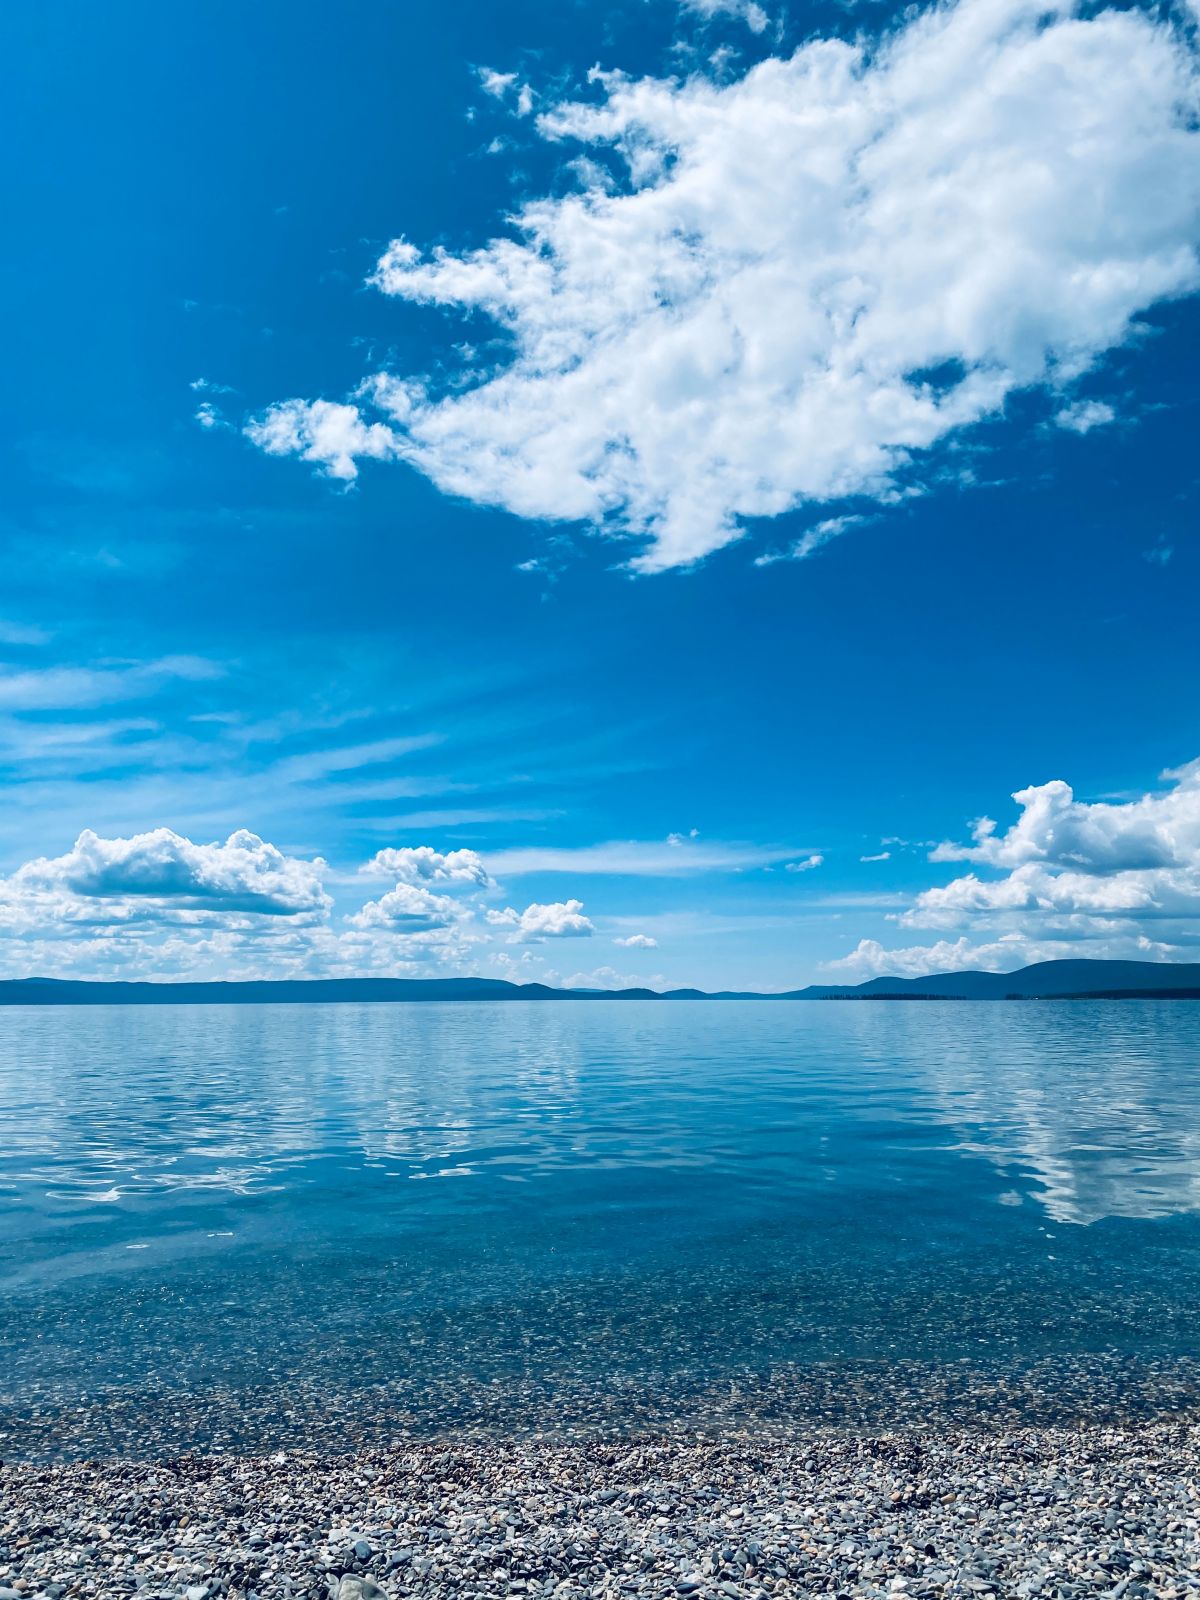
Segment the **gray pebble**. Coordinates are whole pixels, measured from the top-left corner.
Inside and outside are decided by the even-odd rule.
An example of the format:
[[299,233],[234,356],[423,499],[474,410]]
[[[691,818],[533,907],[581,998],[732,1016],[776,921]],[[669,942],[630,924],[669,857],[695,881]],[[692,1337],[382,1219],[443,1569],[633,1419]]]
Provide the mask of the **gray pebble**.
[[238,1595],[266,1600],[387,1600],[375,1578],[345,1567],[367,1562],[422,1600],[664,1600],[788,1600],[805,1595],[826,1600],[980,1600],[1012,1594],[1023,1600],[1145,1600],[1152,1596],[1199,1600],[1200,1543],[1191,1486],[1200,1478],[1200,1424],[1191,1420],[1110,1426],[872,1433],[794,1427],[768,1435],[755,1425],[705,1434],[683,1429],[631,1436],[517,1439],[453,1435],[360,1452],[185,1456],[169,1460],[68,1461],[0,1466],[0,1600],[48,1600],[66,1577],[71,1593],[159,1600],[209,1600]]

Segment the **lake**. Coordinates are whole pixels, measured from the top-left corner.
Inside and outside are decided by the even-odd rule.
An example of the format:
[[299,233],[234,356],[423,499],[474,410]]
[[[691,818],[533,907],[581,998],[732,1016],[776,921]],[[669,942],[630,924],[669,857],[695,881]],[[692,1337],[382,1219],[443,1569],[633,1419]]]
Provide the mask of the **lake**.
[[1200,1005],[1123,1001],[1051,1004],[640,1002],[6,1009],[0,1013],[0,1451],[20,1455],[309,1443],[351,1445],[447,1429],[556,1432],[806,1421],[886,1427],[1173,1413],[1200,1397]]

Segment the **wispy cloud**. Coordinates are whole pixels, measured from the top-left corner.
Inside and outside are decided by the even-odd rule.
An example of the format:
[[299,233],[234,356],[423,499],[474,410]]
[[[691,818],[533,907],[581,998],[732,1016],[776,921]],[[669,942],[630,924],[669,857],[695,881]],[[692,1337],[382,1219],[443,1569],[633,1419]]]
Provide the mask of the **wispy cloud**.
[[808,559],[823,547],[849,530],[870,520],[862,515],[847,515],[821,520],[784,550],[766,552],[755,559],[755,565],[761,567],[771,566],[781,561],[798,561]]
[[686,876],[693,873],[742,871],[781,862],[795,855],[795,850],[715,841],[697,841],[676,836],[664,841],[610,841],[583,847],[519,846],[485,853],[488,866],[497,876],[510,877],[542,873],[570,873],[576,875],[618,875],[656,877]]
[[785,870],[792,873],[803,873],[820,868],[824,863],[824,855],[819,853],[814,853],[800,860],[790,861],[785,864]]
[[319,782],[345,772],[356,772],[392,763],[414,753],[431,748],[443,742],[441,734],[427,734],[390,738],[352,745],[331,745],[284,758],[273,766],[273,777],[280,782]]
[[0,619],[0,645],[9,646],[38,646],[48,643],[52,636],[50,632],[42,627]]
[[529,823],[542,823],[560,818],[563,813],[556,808],[447,807],[443,808],[409,811],[393,815],[373,816],[360,819],[360,826],[374,832],[399,833],[498,824],[513,827]]
[[78,666],[55,666],[17,671],[0,669],[0,709],[12,711],[81,709],[149,697],[171,680],[191,682],[206,681],[220,677],[225,669],[218,663],[197,657],[180,655],[145,662]]

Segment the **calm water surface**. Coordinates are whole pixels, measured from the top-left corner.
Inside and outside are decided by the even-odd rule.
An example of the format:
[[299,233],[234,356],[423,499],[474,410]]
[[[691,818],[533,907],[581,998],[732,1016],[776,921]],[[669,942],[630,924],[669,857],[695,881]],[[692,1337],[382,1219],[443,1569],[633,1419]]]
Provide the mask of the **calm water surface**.
[[34,1453],[142,1429],[175,1443],[318,1439],[340,1430],[489,1426],[609,1427],[651,1418],[746,1415],[906,1422],[940,1410],[1011,1418],[1194,1405],[1200,1338],[1200,1006],[1165,1002],[1042,1004],[627,1003],[17,1009],[0,1011],[0,1390],[7,1447]]

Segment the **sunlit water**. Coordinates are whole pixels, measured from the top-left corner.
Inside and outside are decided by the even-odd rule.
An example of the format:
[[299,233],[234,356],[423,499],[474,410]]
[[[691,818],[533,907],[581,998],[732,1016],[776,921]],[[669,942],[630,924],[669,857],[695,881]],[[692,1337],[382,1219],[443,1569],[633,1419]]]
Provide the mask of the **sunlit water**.
[[1200,1006],[1166,1002],[903,1004],[630,1003],[15,1009],[0,1011],[0,1383],[6,1451],[167,1444],[312,1441],[449,1427],[613,1427],[754,1418],[915,1423],[943,1414],[1016,1418],[1192,1406],[1200,1341]]

